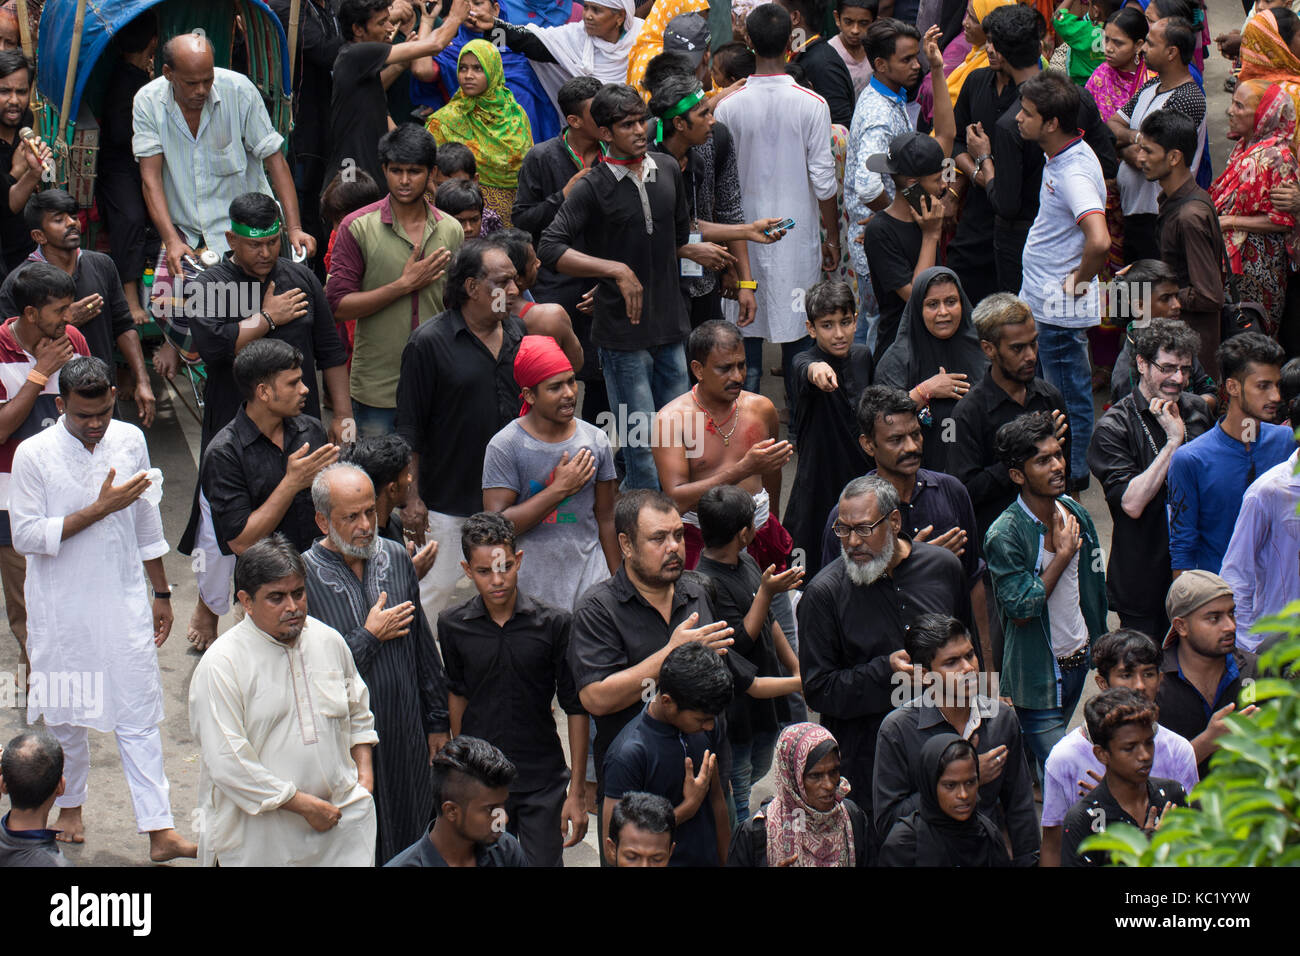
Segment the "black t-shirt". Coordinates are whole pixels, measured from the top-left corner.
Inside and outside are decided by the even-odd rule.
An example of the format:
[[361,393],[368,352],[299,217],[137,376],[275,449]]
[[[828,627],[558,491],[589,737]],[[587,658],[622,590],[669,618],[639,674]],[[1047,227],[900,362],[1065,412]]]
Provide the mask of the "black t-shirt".
[[[622,729],[609,748],[604,765],[604,797],[616,800],[631,792],[647,792],[667,798],[675,807],[682,803],[685,774],[685,757],[690,757],[696,772],[701,767],[706,750],[718,755],[722,748],[719,722],[712,730],[688,735],[680,733],[673,725],[651,718],[648,707]],[[678,825],[675,835],[675,847],[669,865],[680,867],[719,866],[716,823],[710,800],[707,795],[694,815]]]
[[[707,557],[701,557],[696,570],[713,583],[712,603],[718,619],[728,622],[735,630],[734,643],[728,656],[741,655],[754,665],[758,676],[781,676],[781,671],[775,649],[772,631],[773,615],[770,609],[757,634],[748,634],[744,622],[762,581],[762,573],[753,557],[742,550],[737,565],[726,565]],[[743,693],[737,693],[727,711],[727,726],[729,739],[739,744],[751,742],[755,733],[778,731],[780,723],[789,721],[789,707],[786,698],[755,699]]]
[[[1107,782],[1103,780],[1087,795],[1074,804],[1064,817],[1061,853],[1061,867],[1086,867],[1105,866],[1109,861],[1109,853],[1104,851],[1080,854],[1077,849],[1084,839],[1096,833],[1103,833],[1111,824],[1123,822],[1140,829],[1145,821],[1136,821],[1122,807],[1110,792]],[[1148,801],[1162,814],[1166,803],[1181,807],[1187,806],[1186,793],[1177,781],[1149,776],[1147,783]]]
[[920,255],[922,243],[921,229],[913,222],[903,222],[882,211],[871,217],[864,231],[864,241],[871,278],[880,310],[880,315],[874,357],[877,364],[896,337],[906,302],[895,290],[911,284],[914,270]]
[[327,185],[346,159],[354,160],[356,167],[370,173],[383,192],[386,181],[378,160],[377,142],[388,130],[388,99],[380,78],[380,72],[386,64],[391,46],[385,42],[344,43],[334,63],[330,121],[331,129],[331,151],[325,181]]
[[[7,201],[0,203],[0,248],[3,252],[4,266],[6,273],[19,267],[36,247],[26,223],[22,210],[12,212]],[[19,144],[19,137],[15,131],[12,143],[0,137],[0,181],[3,185],[5,195],[17,182],[9,175],[15,151]],[[27,110],[19,123],[19,128],[36,126],[32,112]]]

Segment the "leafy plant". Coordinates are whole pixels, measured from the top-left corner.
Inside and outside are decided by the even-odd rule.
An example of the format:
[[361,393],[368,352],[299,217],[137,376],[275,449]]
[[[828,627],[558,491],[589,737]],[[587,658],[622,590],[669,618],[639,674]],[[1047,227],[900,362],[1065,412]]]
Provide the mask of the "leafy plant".
[[[1230,716],[1224,720],[1232,729],[1218,740],[1219,750],[1211,757],[1209,774],[1195,787],[1190,797],[1200,808],[1175,808],[1165,815],[1150,842],[1140,830],[1128,824],[1116,824],[1082,842],[1081,851],[1109,851],[1111,865],[1200,867],[1300,865],[1300,685],[1281,677],[1263,676],[1242,688],[1237,710],[1255,702],[1260,708],[1252,717]],[[1287,635],[1259,658],[1260,675],[1291,674],[1300,658],[1300,600],[1289,605],[1280,615],[1257,622],[1256,631]]]

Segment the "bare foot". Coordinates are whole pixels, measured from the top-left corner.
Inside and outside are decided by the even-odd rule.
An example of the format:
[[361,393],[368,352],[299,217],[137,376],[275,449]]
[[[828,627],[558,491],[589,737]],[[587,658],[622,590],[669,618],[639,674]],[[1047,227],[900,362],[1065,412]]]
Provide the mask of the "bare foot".
[[177,858],[197,858],[197,845],[181,836],[176,830],[170,829],[151,831],[149,835],[150,843],[150,860],[157,863],[165,862]]
[[84,844],[84,827],[81,807],[74,808],[61,808],[53,829],[61,831],[55,835],[57,841],[72,844]]
[[205,651],[215,640],[217,636],[218,616],[208,608],[200,598],[197,602],[187,632],[187,638],[193,647],[200,652]]

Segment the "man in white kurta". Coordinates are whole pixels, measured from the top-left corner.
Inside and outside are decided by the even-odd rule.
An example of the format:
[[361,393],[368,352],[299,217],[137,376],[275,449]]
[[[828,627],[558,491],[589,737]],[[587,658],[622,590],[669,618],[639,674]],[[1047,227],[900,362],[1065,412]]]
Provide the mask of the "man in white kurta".
[[[764,217],[790,217],[796,224],[779,244],[749,244],[750,271],[757,284],[755,321],[744,327],[744,335],[786,345],[782,352],[787,367],[806,336],[806,316],[801,293],[820,281],[823,256],[839,261],[838,214],[835,201],[837,187],[829,108],[821,96],[797,84],[794,79],[760,57],[758,70],[739,91],[725,98],[715,112],[718,122],[725,124],[733,135],[746,221]],[[762,362],[750,362],[748,388],[756,392]],[[724,314],[732,322],[739,316],[734,302],[723,301]],[[820,240],[819,221],[827,224],[828,242],[825,250]],[[787,405],[793,398],[791,389],[787,388]]]
[[[378,741],[366,687],[341,634],[315,618],[307,617],[301,557],[285,542],[286,569],[296,561],[296,571],[278,580],[257,584],[252,598],[242,587],[239,564],[234,577],[247,616],[209,647],[192,677],[189,700],[191,728],[201,749],[199,859],[206,866],[374,866],[377,827],[369,747]],[[264,560],[275,539],[265,539],[244,552],[239,563]],[[301,612],[296,626],[281,612],[291,601]],[[265,596],[280,590],[280,612]]]
[[[44,720],[65,751],[66,790],[55,802],[61,811],[56,827],[66,842],[82,842],[81,808],[86,801],[89,766],[88,729],[115,733],[140,832],[149,832],[153,860],[194,854],[194,845],[174,832],[159,726],[164,713],[157,649],[169,634],[172,616],[161,556],[168,551],[157,503],[144,496],[150,464],[144,435],[138,427],[111,419],[115,397],[106,364],[95,358],[77,357],[61,370],[58,423],[21,443],[13,460],[10,507],[14,547],[27,558],[28,647],[32,670],[27,721]],[[155,593],[151,609],[146,570]]]

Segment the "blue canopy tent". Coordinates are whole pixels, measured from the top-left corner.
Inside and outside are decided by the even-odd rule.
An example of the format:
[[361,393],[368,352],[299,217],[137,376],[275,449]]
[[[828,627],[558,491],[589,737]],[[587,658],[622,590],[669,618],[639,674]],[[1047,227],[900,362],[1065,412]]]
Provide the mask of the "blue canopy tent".
[[[249,75],[268,101],[273,123],[286,138],[289,132],[289,109],[290,77],[288,43],[278,19],[261,0],[79,0],[47,0],[42,9],[38,43],[37,91],[50,107],[52,123],[41,130],[48,142],[57,135],[59,119],[66,123],[65,143],[72,144],[72,131],[81,114],[83,98],[96,95],[112,64],[112,58],[102,56],[117,31],[147,9],[156,8],[161,38],[202,30],[213,44],[217,65],[229,66],[235,45],[234,14],[243,15]],[[68,70],[75,64],[75,80],[67,92]],[[77,18],[79,7],[85,10],[79,31]]]

